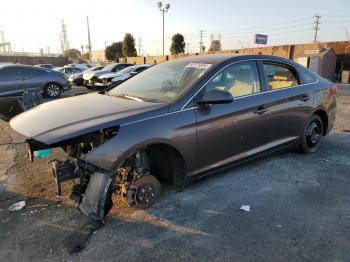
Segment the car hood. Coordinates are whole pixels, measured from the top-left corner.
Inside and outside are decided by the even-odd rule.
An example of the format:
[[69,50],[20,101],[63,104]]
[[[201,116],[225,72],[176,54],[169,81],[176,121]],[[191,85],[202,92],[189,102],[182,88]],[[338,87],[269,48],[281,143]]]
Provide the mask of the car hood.
[[112,82],[118,81],[126,79],[130,77],[130,74],[122,74],[124,75],[119,75],[115,76],[112,80]]
[[106,78],[113,78],[119,76],[121,76],[121,74],[118,74],[118,72],[114,73],[110,73],[104,74],[98,77],[101,79]]
[[105,74],[111,73],[111,71],[107,70],[101,70],[99,71],[95,71],[86,73],[85,72],[83,76],[84,80],[88,80],[94,77],[94,76],[97,77],[98,77]]
[[57,100],[42,104],[13,118],[10,122],[11,127],[19,133],[27,137],[49,145],[55,143],[85,134],[99,130],[99,129],[119,125],[132,120],[130,118],[134,117],[134,120],[143,113],[163,107],[164,109],[164,104],[159,104],[123,99],[97,93],[94,93]]

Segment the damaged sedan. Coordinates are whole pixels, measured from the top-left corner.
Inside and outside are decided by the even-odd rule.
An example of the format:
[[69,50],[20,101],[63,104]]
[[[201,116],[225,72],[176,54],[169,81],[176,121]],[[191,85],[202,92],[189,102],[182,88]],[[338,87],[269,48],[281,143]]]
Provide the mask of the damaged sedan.
[[108,91],[77,96],[46,103],[13,118],[10,123],[13,129],[26,136],[31,159],[52,148],[61,147],[67,154],[67,161],[52,161],[53,171],[59,188],[60,181],[79,178],[80,183],[74,186],[71,195],[85,214],[97,220],[103,220],[113,205],[111,195],[116,193],[124,197],[130,206],[146,208],[155,203],[161,194],[161,183],[181,188],[195,179],[278,150],[296,148],[305,153],[314,153],[319,147],[321,138],[331,130],[335,116],[335,100],[336,86],[305,68],[289,60],[271,56],[255,55],[208,55],[185,58],[163,63],[150,68]]

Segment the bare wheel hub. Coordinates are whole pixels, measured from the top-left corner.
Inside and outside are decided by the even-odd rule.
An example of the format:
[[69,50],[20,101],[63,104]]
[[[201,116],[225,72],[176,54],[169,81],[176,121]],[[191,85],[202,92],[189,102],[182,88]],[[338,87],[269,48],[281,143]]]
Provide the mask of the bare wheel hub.
[[156,198],[156,191],[153,185],[151,184],[143,184],[137,189],[136,198],[136,202],[142,204],[146,204],[150,202]]
[[307,141],[308,145],[312,147],[312,146],[316,145],[319,139],[320,135],[320,128],[317,124],[316,122],[312,122],[309,127],[307,131]]

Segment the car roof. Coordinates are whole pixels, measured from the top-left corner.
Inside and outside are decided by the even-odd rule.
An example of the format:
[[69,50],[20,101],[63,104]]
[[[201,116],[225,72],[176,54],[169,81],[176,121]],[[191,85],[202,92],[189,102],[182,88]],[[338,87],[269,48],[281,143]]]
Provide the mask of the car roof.
[[255,54],[207,54],[209,55],[204,55],[192,56],[184,58],[177,59],[172,61],[180,60],[184,61],[188,61],[190,63],[204,63],[216,65],[228,61],[252,59],[266,59],[277,60],[283,62],[285,62],[291,64],[296,64],[292,61],[281,57],[267,55]]
[[43,71],[47,72],[51,72],[54,70],[50,69],[36,66],[29,65],[17,64],[9,64],[1,65],[0,63],[0,69],[5,68],[15,67],[18,68],[34,68],[34,69]]

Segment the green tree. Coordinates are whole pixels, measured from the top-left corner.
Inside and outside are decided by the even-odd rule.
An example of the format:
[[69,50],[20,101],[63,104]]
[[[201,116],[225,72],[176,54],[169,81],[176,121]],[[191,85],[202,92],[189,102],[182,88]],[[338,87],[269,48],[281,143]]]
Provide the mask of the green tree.
[[221,51],[221,44],[220,40],[213,40],[211,43],[211,45],[209,49],[209,51]]
[[81,52],[79,50],[72,48],[74,49],[69,49],[64,51],[63,56],[73,60],[77,59],[81,56]]
[[185,51],[185,44],[183,35],[182,35],[178,33],[174,35],[173,35],[172,39],[172,43],[170,49],[171,54],[175,54],[184,53]]
[[123,56],[128,57],[133,57],[137,56],[137,54],[135,46],[135,40],[131,33],[126,33],[122,44],[122,52]]
[[112,61],[119,57],[122,57],[122,42],[113,42],[112,44],[106,47],[105,52],[105,56],[108,61]]
[[89,53],[82,53],[83,54],[79,57],[82,59],[87,60],[91,59],[89,57]]

